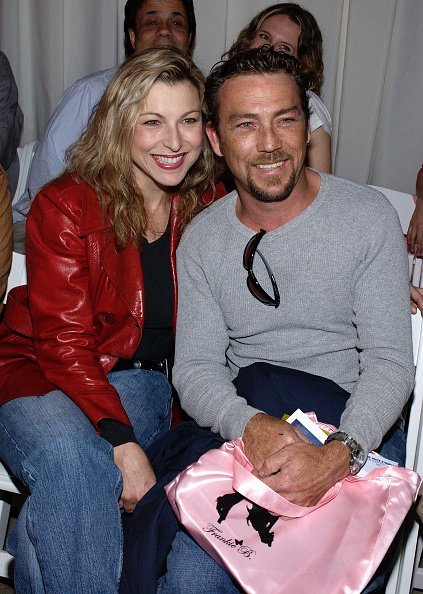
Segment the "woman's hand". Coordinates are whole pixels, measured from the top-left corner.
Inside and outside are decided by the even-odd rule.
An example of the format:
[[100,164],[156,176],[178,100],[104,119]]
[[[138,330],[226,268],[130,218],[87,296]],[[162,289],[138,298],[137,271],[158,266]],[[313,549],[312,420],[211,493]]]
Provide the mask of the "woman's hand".
[[129,442],[124,444],[114,447],[114,461],[121,472],[123,481],[123,487],[119,502],[119,507],[123,508],[125,512],[129,513],[133,512],[137,503],[156,482],[156,478],[151,465],[146,455],[142,449],[137,443]]
[[416,185],[416,206],[409,225],[407,236],[408,251],[418,257],[423,257],[423,165],[417,174]]
[[412,216],[409,226],[407,234],[407,241],[408,249],[409,253],[413,254],[417,257],[423,257],[423,207],[422,200],[417,200],[415,209]]
[[410,297],[411,313],[416,314],[418,309],[423,313],[423,288],[415,287],[410,282]]

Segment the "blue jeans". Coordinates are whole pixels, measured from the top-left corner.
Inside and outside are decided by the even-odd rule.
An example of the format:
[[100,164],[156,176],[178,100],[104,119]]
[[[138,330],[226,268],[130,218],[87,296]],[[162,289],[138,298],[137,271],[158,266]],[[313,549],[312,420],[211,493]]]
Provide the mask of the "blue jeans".
[[[17,594],[117,594],[122,564],[122,528],[118,501],[122,487],[121,475],[113,460],[113,447],[105,440],[97,435],[93,426],[77,405],[61,391],[53,391],[46,395],[17,398],[0,406],[0,457],[20,480],[28,486],[30,494],[21,511],[16,526],[8,541],[8,548],[15,558],[15,570],[14,583]],[[156,437],[170,428],[171,388],[165,376],[157,372],[134,369],[110,373],[108,379],[117,390],[141,447],[145,447]]]
[[[172,547],[167,560],[167,573],[159,579],[157,594],[224,594],[238,594],[243,591],[236,586],[227,572],[222,568],[206,553],[198,546],[194,540],[183,531],[179,531],[173,540]],[[396,427],[388,433],[387,437],[379,451],[383,456],[399,463],[403,466],[405,462],[405,433],[401,428]],[[369,594],[373,592],[384,592],[384,585],[389,574],[389,559],[385,559],[381,567],[363,592],[363,594]],[[283,568],[283,559],[281,559],[281,567]]]

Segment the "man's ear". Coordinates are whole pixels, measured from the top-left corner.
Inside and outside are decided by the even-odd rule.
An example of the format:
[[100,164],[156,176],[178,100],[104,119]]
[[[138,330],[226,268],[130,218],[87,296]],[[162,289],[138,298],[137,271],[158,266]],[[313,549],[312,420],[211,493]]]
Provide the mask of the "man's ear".
[[207,122],[205,127],[206,133],[213,150],[217,156],[224,157],[220,147],[220,143],[219,136],[216,130],[211,122]]
[[128,29],[129,37],[132,48],[135,50],[135,43],[136,37],[135,33],[133,29]]

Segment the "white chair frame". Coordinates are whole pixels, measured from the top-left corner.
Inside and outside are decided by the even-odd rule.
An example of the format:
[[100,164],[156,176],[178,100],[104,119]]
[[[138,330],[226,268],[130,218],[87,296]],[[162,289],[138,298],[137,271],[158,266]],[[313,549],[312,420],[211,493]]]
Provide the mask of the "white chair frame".
[[[12,578],[13,557],[5,550],[5,542],[8,525],[10,517],[10,494],[17,494],[21,493],[6,469],[0,461],[0,571],[0,577]],[[31,163],[36,147],[36,141],[35,141],[18,148],[19,162],[20,166],[18,184],[12,202],[13,205],[19,199],[26,189]],[[26,283],[26,276],[25,255],[15,252],[13,253],[11,269],[9,273],[7,289],[6,295],[13,287]]]
[[[415,385],[410,406],[407,433],[406,467],[422,474],[423,468],[422,440],[423,406],[423,327],[421,315],[419,311],[416,315],[411,316],[414,360],[416,371]],[[416,516],[413,516],[403,530],[401,547],[386,589],[386,594],[409,594],[413,586],[420,559],[421,551],[419,532],[419,523]],[[383,193],[395,208],[398,214],[403,232],[407,233],[409,223],[415,207],[412,195],[385,188],[372,186]],[[410,280],[417,286],[422,286],[422,260],[409,255],[410,273]]]
[[12,578],[13,557],[5,550],[5,541],[10,515],[10,509],[11,507],[7,495],[5,497],[4,492],[9,493],[20,493],[19,489],[15,485],[9,474],[1,462],[0,463],[0,547],[0,576],[3,577]]
[[[3,465],[0,460],[0,556],[0,577],[12,578],[13,557],[5,550],[5,541],[10,515],[10,502],[9,504],[10,493],[16,494],[20,492],[15,483]],[[18,286],[26,283],[26,278],[25,255],[14,252],[12,258],[12,264],[8,279],[7,294],[13,286]]]

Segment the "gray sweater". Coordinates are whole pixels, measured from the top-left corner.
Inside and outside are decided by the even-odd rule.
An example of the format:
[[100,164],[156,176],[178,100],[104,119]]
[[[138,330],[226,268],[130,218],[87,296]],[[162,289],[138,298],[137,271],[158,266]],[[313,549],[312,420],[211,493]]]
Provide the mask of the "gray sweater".
[[[235,215],[236,191],[215,203],[194,219],[185,232],[177,252],[179,295],[174,382],[184,408],[201,426],[208,426],[229,440],[242,435],[245,425],[257,411],[236,394],[232,381],[240,368],[258,361],[286,366],[329,378],[351,393],[339,427],[353,436],[367,451],[378,446],[382,438],[399,416],[412,390],[414,379],[408,285],[408,265],[404,238],[396,212],[383,195],[373,189],[337,177],[321,174],[321,189],[312,204],[294,219],[264,236],[258,247],[275,275],[281,297],[281,305],[277,309],[262,304],[251,295],[246,284],[247,273],[242,264],[244,247],[254,232],[242,224]],[[260,257],[255,256],[254,273],[269,294],[273,295],[269,279]]]

